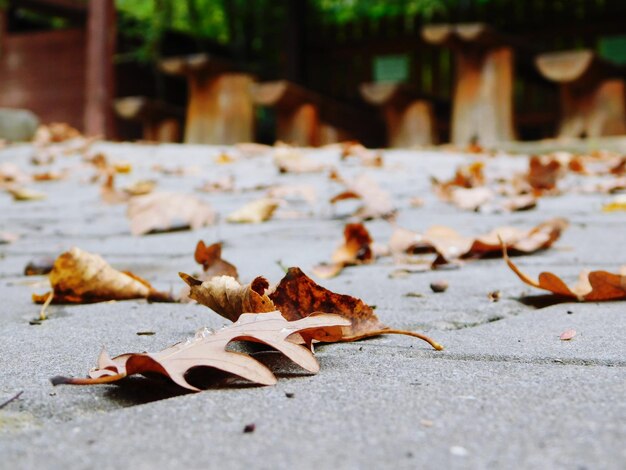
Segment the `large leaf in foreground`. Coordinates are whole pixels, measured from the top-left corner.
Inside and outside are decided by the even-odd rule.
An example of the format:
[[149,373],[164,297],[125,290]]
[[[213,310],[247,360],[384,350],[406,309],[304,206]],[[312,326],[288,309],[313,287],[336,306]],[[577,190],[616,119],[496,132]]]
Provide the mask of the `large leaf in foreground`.
[[[226,350],[227,345],[234,341],[247,341],[265,344],[279,351],[309,372],[315,373],[319,372],[319,364],[310,350],[301,344],[296,344],[303,334],[312,339],[334,338],[342,336],[340,328],[350,323],[338,315],[316,314],[297,321],[286,321],[278,311],[264,313],[252,314],[248,313],[242,314],[237,322],[214,333],[206,335],[198,335],[193,339],[176,344],[158,353],[138,353],[124,354],[111,359],[105,352],[101,353],[97,367],[89,372],[89,378],[76,378],[56,377],[51,380],[53,384],[72,384],[83,385],[115,382],[133,374],[155,373],[166,376],[181,387],[194,391],[201,390],[188,382],[185,376],[193,367],[212,367],[238,376],[262,385],[271,385],[276,383],[276,377],[267,367],[246,354]],[[297,342],[289,341],[293,335]]]

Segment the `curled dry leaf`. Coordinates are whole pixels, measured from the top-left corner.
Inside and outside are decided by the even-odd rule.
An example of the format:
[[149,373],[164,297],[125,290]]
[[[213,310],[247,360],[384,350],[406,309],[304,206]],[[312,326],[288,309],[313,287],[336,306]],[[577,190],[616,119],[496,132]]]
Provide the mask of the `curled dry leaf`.
[[361,175],[351,182],[346,182],[342,181],[346,186],[346,190],[330,199],[330,203],[333,204],[339,201],[349,199],[359,199],[364,203],[353,215],[364,220],[379,218],[387,218],[393,215],[395,211],[390,194],[381,189],[379,185],[373,179],[366,175]]
[[250,202],[229,215],[227,218],[227,222],[238,223],[261,223],[271,218],[274,212],[279,205],[279,201],[277,199],[269,198],[263,198],[258,200]]
[[69,140],[81,137],[81,133],[67,123],[55,122],[47,125],[41,125],[37,129],[33,138],[33,143],[40,145],[63,142]]
[[346,142],[342,144],[341,158],[342,160],[351,157],[355,157],[359,159],[362,165],[372,167],[382,167],[384,163],[383,158],[381,153],[368,149],[359,143],[357,142]]
[[192,391],[201,390],[188,382],[186,376],[190,369],[200,367],[212,367],[236,375],[252,382],[264,385],[274,385],[278,380],[267,367],[246,354],[226,350],[227,345],[234,341],[247,341],[265,344],[277,350],[311,373],[318,373],[319,364],[310,350],[306,347],[291,341],[292,336],[298,339],[305,335],[312,339],[336,338],[341,336],[340,328],[350,322],[337,315],[318,314],[296,321],[287,321],[276,311],[254,314],[243,313],[235,323],[214,333],[204,332],[185,342],[178,343],[158,353],[144,353],[124,354],[111,359],[104,350],[99,358],[97,367],[89,372],[89,378],[72,378],[56,377],[52,379],[52,384],[74,384],[81,385],[111,383],[134,374],[154,373],[166,376],[179,386]]
[[103,201],[109,204],[113,204],[127,202],[131,197],[145,195],[151,193],[156,186],[156,182],[153,180],[138,180],[120,191],[115,188],[115,172],[110,169],[106,171],[106,179],[100,190]]
[[238,278],[238,273],[236,267],[230,263],[222,259],[222,243],[216,243],[206,246],[204,242],[201,239],[197,244],[194,255],[195,261],[203,266],[204,275],[204,279],[210,279],[217,276],[230,276],[236,279]]
[[549,155],[541,156],[534,155],[529,160],[529,168],[526,177],[527,181],[535,192],[539,194],[545,191],[552,191],[556,190],[557,183],[563,174],[563,166],[558,158]]
[[267,195],[270,198],[286,200],[294,198],[300,198],[310,205],[314,205],[317,199],[317,195],[315,187],[311,185],[279,185],[268,188]]
[[368,263],[373,261],[374,257],[372,247],[373,240],[364,225],[359,223],[347,224],[344,229],[344,243],[336,249],[331,258],[331,263],[317,265],[312,270],[314,274],[321,278],[330,278],[337,275],[347,266]]
[[619,274],[610,273],[605,271],[582,271],[579,276],[579,280],[571,289],[562,279],[550,272],[544,272],[540,273],[538,280],[534,280],[522,272],[509,258],[506,245],[503,243],[501,246],[504,259],[513,272],[525,283],[531,286],[548,291],[563,297],[575,299],[579,301],[601,301],[626,299],[626,266],[622,267]]
[[84,251],[78,248],[72,248],[71,250],[60,255],[55,261],[49,276],[52,292],[41,295],[33,294],[33,302],[38,303],[45,303],[52,296],[51,303],[93,303],[114,300],[124,300],[140,298],[156,301],[168,302],[173,300],[169,294],[157,291],[145,280],[129,272],[121,272],[111,267],[101,256]]
[[34,201],[46,199],[46,194],[38,191],[33,190],[23,187],[11,186],[7,188],[7,192],[12,195],[13,199],[20,202],[29,201]]
[[279,310],[285,319],[292,321],[307,317],[318,312],[339,314],[350,321],[350,326],[345,326],[340,337],[323,339],[328,342],[343,341],[352,341],[384,334],[403,334],[420,338],[426,341],[436,349],[443,349],[438,343],[423,335],[409,331],[392,329],[381,323],[371,308],[357,298],[334,293],[318,285],[304,274],[299,268],[289,268],[285,276],[274,290],[269,295],[264,294],[269,284],[263,277],[257,277],[249,286],[243,286],[233,279],[226,276],[202,282],[184,273],[178,273],[191,288],[191,297],[200,303],[209,307],[222,316],[235,321],[244,312]]
[[503,240],[507,247],[519,254],[528,254],[543,249],[549,248],[559,237],[568,224],[566,220],[561,218],[555,218],[542,223],[529,230],[521,230],[514,227],[503,227],[495,229],[485,235],[474,238],[466,237],[445,226],[434,226],[428,229],[423,235],[401,228],[397,228],[392,235],[390,241],[391,252],[397,257],[405,253],[413,254],[433,252],[439,255],[433,264],[443,264],[459,259],[482,257],[487,255],[498,254],[501,250],[499,237]]
[[287,146],[280,146],[275,149],[274,154],[274,162],[281,173],[312,173],[324,171],[327,166],[309,157],[304,156],[301,150]]
[[233,175],[229,175],[220,178],[214,181],[208,181],[204,183],[196,190],[209,193],[216,192],[230,192],[234,190],[235,180]]
[[165,232],[187,228],[194,230],[204,226],[213,224],[216,217],[215,213],[210,205],[191,195],[164,192],[156,193],[133,197],[129,200],[127,215],[130,220],[131,231],[132,235],[141,235],[149,233]]
[[224,276],[214,277],[203,282],[184,273],[179,273],[180,277],[185,281],[190,288],[190,297],[203,305],[207,306],[223,317],[236,322],[240,315],[247,312],[252,313],[269,312],[277,309],[265,293],[270,284],[264,277],[257,277],[250,285],[242,286],[234,277]]

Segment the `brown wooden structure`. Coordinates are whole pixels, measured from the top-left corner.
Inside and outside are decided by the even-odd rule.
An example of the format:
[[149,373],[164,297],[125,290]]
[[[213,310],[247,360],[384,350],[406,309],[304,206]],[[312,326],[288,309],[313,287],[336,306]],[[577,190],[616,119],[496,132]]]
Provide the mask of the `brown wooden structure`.
[[361,85],[360,90],[363,99],[370,104],[381,108],[385,121],[387,133],[387,146],[395,148],[404,148],[416,146],[430,145],[437,142],[436,123],[432,101],[422,98],[404,83],[381,82],[379,83],[365,83]]
[[367,140],[369,133],[377,131],[372,128],[378,124],[376,116],[366,110],[359,110],[319,94],[286,80],[281,80],[254,84],[251,88],[253,100],[256,105],[274,108],[276,112],[276,139],[289,143],[302,146],[319,146],[354,139]]
[[451,130],[451,141],[456,144],[465,145],[475,140],[484,145],[514,140],[516,135],[513,124],[513,79],[514,41],[483,24],[440,24],[425,26],[422,30],[423,39],[431,44],[448,47],[454,51],[456,68],[455,73]]
[[254,140],[254,111],[250,91],[253,78],[250,74],[234,71],[235,67],[228,60],[206,54],[197,54],[188,56],[163,59],[160,63],[160,69],[167,74],[185,77],[188,84],[188,99],[186,115],[184,142],[199,144],[232,144],[242,142],[250,142]]
[[557,135],[559,137],[596,137],[626,134],[626,99],[624,77],[626,71],[600,59],[592,50],[578,50],[543,54],[536,57],[536,66],[545,78],[559,84],[560,88],[561,114]]
[[37,114],[43,122],[64,121],[88,134],[112,137],[114,133],[111,100],[114,94],[113,54],[115,46],[115,12],[113,0],[92,0],[88,2],[73,0],[29,0],[9,3],[25,4],[31,9],[71,19],[76,26],[69,29],[13,33],[7,30],[7,21],[2,21],[3,28],[0,35],[0,106],[29,109]]
[[115,111],[120,118],[141,123],[143,132],[142,135],[143,140],[158,142],[179,142],[181,138],[181,122],[184,114],[183,110],[162,101],[139,96],[121,98],[115,100]]

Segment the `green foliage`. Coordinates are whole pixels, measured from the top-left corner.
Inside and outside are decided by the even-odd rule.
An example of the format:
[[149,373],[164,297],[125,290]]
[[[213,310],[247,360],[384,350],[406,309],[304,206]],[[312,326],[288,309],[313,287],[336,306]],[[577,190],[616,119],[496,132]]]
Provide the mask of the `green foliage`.
[[435,14],[445,12],[447,4],[451,1],[441,0],[317,0],[310,3],[319,10],[323,19],[329,22],[343,23],[365,18],[370,18],[374,19],[383,17],[394,16],[410,16],[421,15],[427,18],[431,17]]

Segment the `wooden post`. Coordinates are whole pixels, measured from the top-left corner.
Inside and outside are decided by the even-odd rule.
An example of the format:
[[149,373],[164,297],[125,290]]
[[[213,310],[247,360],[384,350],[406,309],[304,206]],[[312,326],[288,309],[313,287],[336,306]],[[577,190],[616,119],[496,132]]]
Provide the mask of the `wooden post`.
[[516,42],[507,37],[499,34],[483,24],[465,24],[455,25],[443,24],[441,25],[428,25],[422,29],[422,36],[426,42],[449,47],[454,51],[456,64],[451,132],[451,142],[465,146],[476,139],[481,145],[491,145],[498,142],[514,140],[515,136],[513,125],[513,51],[509,44]]
[[616,77],[623,76],[623,71],[603,61],[590,50],[581,50],[541,54],[536,59],[536,66],[544,77],[560,85],[561,115],[557,137],[596,137],[626,134],[626,97],[624,80]]
[[254,110],[250,92],[253,78],[250,74],[233,72],[234,66],[224,59],[203,54],[163,59],[160,63],[161,70],[169,74],[183,76],[187,79],[189,96],[187,104],[184,141],[187,143],[228,145],[243,142],[251,142],[254,137]]
[[116,34],[116,17],[114,0],[90,0],[88,5],[86,61],[86,96],[84,120],[84,132],[88,135],[100,135],[106,138],[114,138],[114,124],[112,103],[114,96],[114,77],[113,56],[115,52]]
[[407,148],[415,146],[430,145],[436,142],[435,131],[435,119],[432,104],[427,100],[421,99],[402,84],[398,83],[386,82],[388,83],[363,83],[360,88],[361,95],[366,102],[382,108],[387,130],[387,143],[390,148]]

